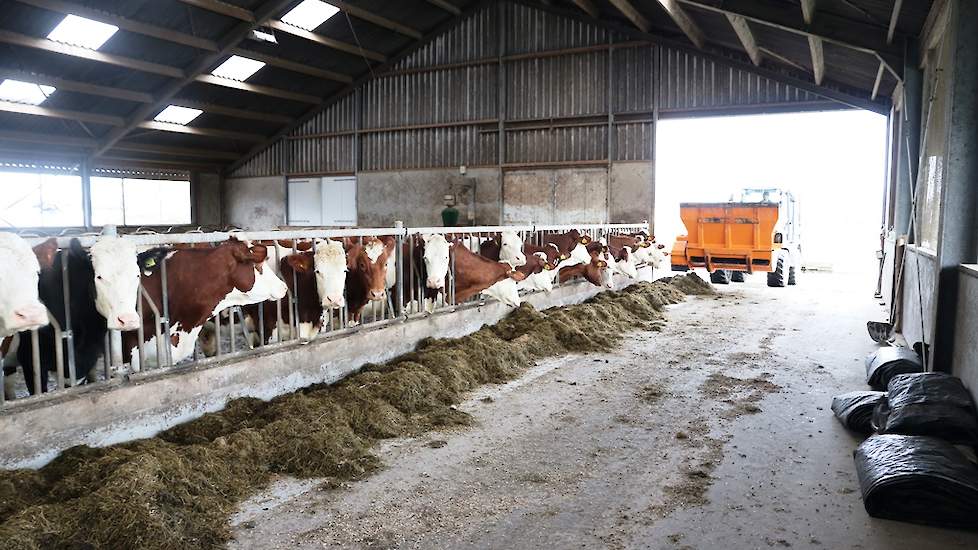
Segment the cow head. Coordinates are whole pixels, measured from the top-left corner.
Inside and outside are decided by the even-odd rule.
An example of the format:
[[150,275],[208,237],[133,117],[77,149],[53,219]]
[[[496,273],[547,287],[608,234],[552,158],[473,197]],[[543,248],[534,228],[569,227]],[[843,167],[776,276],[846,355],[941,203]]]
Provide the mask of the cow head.
[[522,280],[523,277],[517,278],[510,274],[510,276],[495,283],[481,293],[483,294],[492,297],[506,305],[512,307],[518,307],[521,303],[517,285],[517,280]]
[[[94,272],[95,301],[96,309],[106,320],[108,329],[129,331],[138,328],[141,319],[136,310],[136,303],[139,292],[140,270],[137,259],[137,251],[135,245],[120,236],[100,236],[89,251]],[[76,239],[72,244],[73,253],[83,254]]]
[[597,286],[604,286],[611,288],[614,286],[611,278],[607,276],[609,264],[605,258],[605,254],[601,249],[593,250],[589,253],[589,260],[584,270],[583,275],[586,280]]
[[505,231],[501,233],[499,240],[500,246],[500,254],[499,260],[508,263],[515,268],[526,264],[526,257],[523,251],[523,243],[516,232],[510,231]]
[[421,235],[424,243],[424,253],[423,258],[427,274],[426,286],[430,289],[443,289],[449,268],[449,254],[451,245],[442,234]]
[[345,304],[345,286],[347,266],[346,252],[341,242],[330,240],[320,240],[316,242],[315,265],[316,280],[322,308],[327,309],[342,308]]
[[372,301],[379,301],[384,299],[386,295],[387,267],[388,262],[394,250],[395,240],[391,237],[372,237],[364,241],[363,249],[358,260],[360,269],[368,275],[368,298]]
[[634,279],[638,279],[638,273],[634,255],[629,247],[622,247],[615,259],[616,263],[615,265],[617,270],[618,271],[626,276]]
[[0,233],[0,279],[3,283],[0,287],[0,339],[20,331],[38,328],[48,323],[47,311],[38,298],[38,287],[40,266],[37,258],[29,245],[18,236],[7,233]]
[[219,305],[218,309],[231,306],[246,305],[263,302],[269,300],[279,300],[287,294],[288,288],[285,284],[266,263],[268,255],[266,246],[261,244],[251,245],[233,238],[220,246],[229,248],[235,264],[232,268],[230,278],[233,289]]

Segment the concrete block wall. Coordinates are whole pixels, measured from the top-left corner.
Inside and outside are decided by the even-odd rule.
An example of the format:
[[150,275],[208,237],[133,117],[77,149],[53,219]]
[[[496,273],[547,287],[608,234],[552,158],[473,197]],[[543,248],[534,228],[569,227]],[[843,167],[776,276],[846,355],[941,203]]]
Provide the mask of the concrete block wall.
[[226,179],[224,185],[224,204],[225,220],[227,224],[249,230],[269,230],[278,228],[286,223],[286,194],[284,180],[280,175],[269,177],[253,177]]
[[455,169],[412,170],[393,172],[360,172],[357,177],[358,220],[361,227],[389,227],[399,219],[409,226],[442,226],[440,213],[444,207],[443,196],[453,192],[459,195],[460,223],[466,223],[467,204],[461,190],[464,184],[475,184],[475,217],[473,225],[499,225],[501,221],[501,188],[498,168],[480,168],[468,169],[464,177]]

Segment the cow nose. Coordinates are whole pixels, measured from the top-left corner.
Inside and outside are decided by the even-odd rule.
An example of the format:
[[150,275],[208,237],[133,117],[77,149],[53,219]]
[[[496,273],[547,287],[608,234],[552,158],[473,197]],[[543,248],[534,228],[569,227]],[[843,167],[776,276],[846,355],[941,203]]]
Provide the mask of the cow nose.
[[115,330],[121,330],[126,331],[138,329],[139,320],[140,320],[137,314],[133,313],[127,313],[117,317],[116,319],[115,326],[109,327]]
[[429,278],[427,281],[428,288],[435,289],[443,288],[444,284],[444,281],[439,279],[433,279]]
[[385,296],[385,291],[383,290],[371,290],[370,293],[370,299],[374,301],[382,300]]
[[322,307],[327,308],[340,308],[344,307],[345,303],[345,298],[342,296],[327,296]]
[[14,316],[16,319],[18,325],[27,326],[42,325],[47,324],[47,313],[45,308],[41,305],[30,305],[14,311]]

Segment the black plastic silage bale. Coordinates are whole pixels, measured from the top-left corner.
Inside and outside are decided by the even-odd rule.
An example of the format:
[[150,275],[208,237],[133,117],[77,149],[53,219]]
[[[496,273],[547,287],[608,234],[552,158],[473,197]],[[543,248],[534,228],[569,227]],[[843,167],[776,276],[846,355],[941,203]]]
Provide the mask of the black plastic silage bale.
[[939,437],[950,442],[975,446],[978,442],[978,418],[971,395],[958,378],[944,373],[917,373],[894,376],[890,381],[886,399],[878,405],[873,415],[873,423],[880,433],[930,436]]
[[950,443],[934,437],[893,435],[872,435],[853,452],[865,509],[870,516],[924,524],[978,530],[978,468]]
[[923,365],[918,355],[911,349],[900,347],[883,347],[868,356],[866,360],[866,381],[874,390],[885,391],[892,377],[899,374],[923,372]]
[[831,408],[836,417],[846,428],[862,434],[871,434],[874,430],[872,419],[873,412],[878,403],[886,399],[886,392],[870,391],[855,391],[833,397]]

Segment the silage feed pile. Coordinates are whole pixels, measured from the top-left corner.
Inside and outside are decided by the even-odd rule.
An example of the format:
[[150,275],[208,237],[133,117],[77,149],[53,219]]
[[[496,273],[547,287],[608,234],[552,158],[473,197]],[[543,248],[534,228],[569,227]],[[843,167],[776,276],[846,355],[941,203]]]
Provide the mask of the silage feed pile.
[[308,478],[356,479],[370,474],[381,465],[370,447],[380,439],[414,435],[438,427],[468,424],[471,417],[451,406],[462,401],[465,393],[480,385],[511,380],[540,359],[568,353],[609,350],[628,331],[661,325],[664,305],[681,302],[686,294],[678,289],[690,283],[687,275],[668,282],[640,283],[619,292],[604,292],[584,303],[540,312],[525,304],[499,323],[458,339],[427,339],[414,351],[382,365],[369,365],[333,386],[312,386],[267,402],[251,398],[233,399],[224,410],[167,430],[153,438],[104,448],[74,447],[40,470],[0,471],[0,549],[92,548],[117,549],[172,549],[221,547],[230,537],[228,520],[238,503],[266,485],[277,474]]

